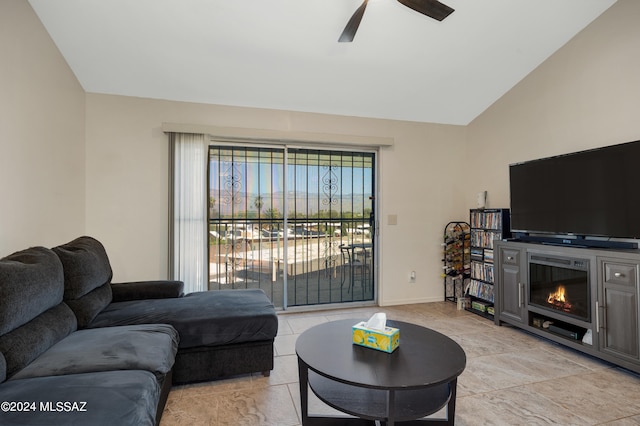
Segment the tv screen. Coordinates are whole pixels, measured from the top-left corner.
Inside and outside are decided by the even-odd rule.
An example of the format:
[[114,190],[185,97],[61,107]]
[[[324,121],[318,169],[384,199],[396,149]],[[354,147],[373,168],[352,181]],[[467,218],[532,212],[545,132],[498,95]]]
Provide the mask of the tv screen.
[[564,234],[626,238],[640,238],[640,140],[601,148],[510,165],[511,227],[513,232]]

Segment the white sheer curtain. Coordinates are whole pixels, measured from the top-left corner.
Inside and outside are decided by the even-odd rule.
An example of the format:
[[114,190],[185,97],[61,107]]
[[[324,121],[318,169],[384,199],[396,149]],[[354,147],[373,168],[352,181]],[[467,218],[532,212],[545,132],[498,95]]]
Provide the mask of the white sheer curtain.
[[207,191],[207,175],[208,145],[205,141],[205,134],[170,133],[172,163],[171,218],[170,246],[171,250],[170,257],[171,264],[170,269],[172,279],[183,281],[185,293],[197,291],[203,291],[208,289],[208,259],[207,206],[208,202]]

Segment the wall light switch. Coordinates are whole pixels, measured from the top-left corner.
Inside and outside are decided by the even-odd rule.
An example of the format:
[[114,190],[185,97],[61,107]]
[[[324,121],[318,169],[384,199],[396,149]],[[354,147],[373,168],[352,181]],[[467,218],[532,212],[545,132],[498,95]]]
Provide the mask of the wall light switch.
[[388,215],[388,225],[397,225],[397,215],[395,214],[390,214],[392,215]]

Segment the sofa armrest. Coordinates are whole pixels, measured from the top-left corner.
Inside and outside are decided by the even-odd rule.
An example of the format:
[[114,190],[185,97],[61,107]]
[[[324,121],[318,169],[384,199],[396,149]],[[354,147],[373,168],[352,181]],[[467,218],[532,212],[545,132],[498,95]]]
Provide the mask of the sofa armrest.
[[120,302],[132,300],[153,299],[172,298],[183,297],[184,284],[182,281],[166,280],[157,280],[155,281],[145,281],[117,283],[111,283],[113,297],[111,302]]

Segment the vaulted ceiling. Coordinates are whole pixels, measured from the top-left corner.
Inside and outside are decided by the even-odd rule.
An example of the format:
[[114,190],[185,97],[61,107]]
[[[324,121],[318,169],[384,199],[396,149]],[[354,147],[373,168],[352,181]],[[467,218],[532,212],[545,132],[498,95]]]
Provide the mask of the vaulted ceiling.
[[204,103],[463,125],[471,121],[613,4],[617,0],[443,0],[456,11],[442,21],[431,19],[393,0],[370,0],[353,43],[339,43],[338,39],[350,17],[361,4],[359,0],[28,0],[83,87],[88,92]]

